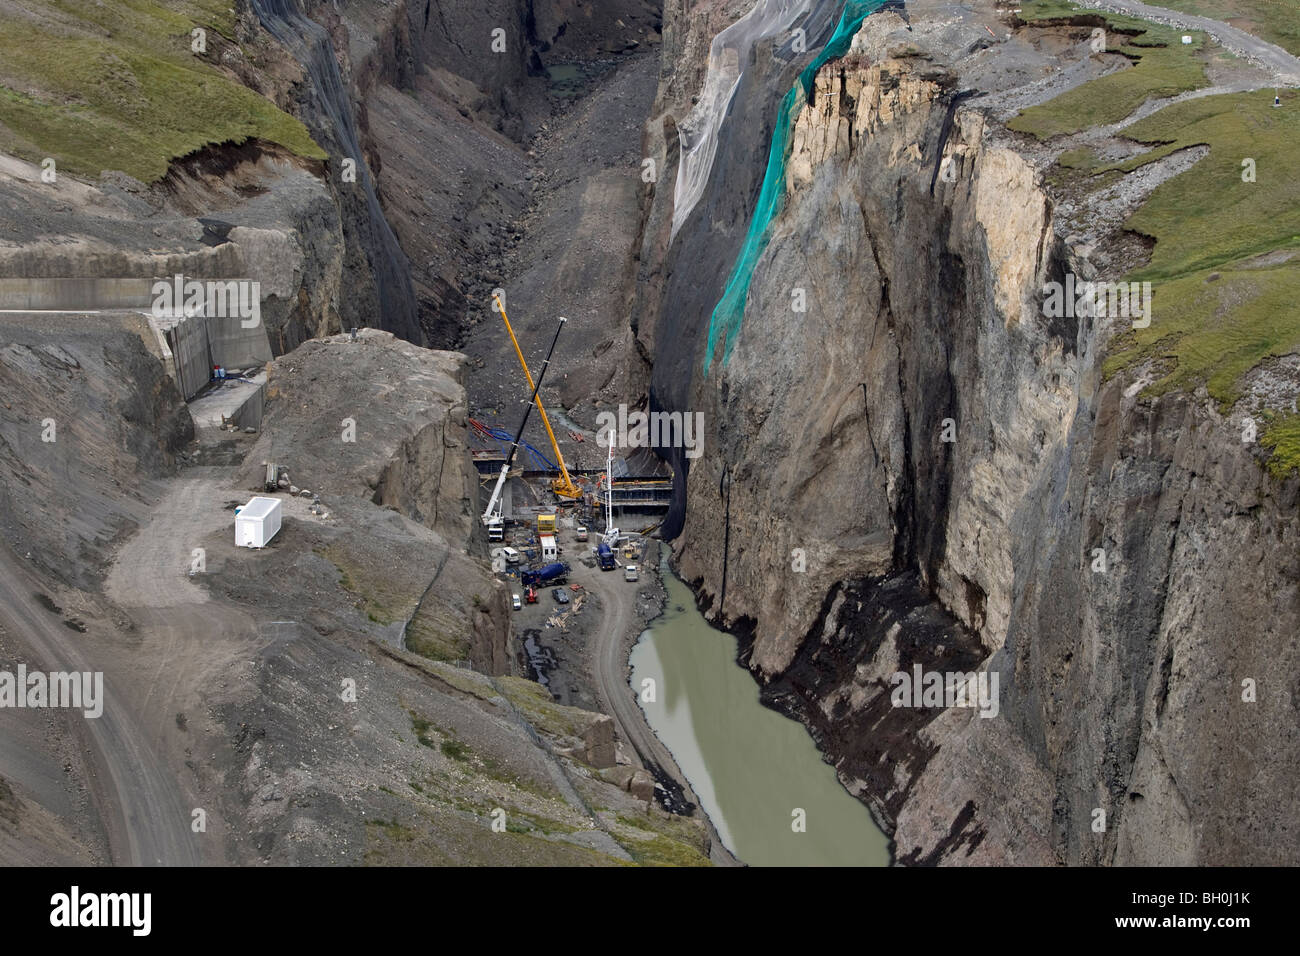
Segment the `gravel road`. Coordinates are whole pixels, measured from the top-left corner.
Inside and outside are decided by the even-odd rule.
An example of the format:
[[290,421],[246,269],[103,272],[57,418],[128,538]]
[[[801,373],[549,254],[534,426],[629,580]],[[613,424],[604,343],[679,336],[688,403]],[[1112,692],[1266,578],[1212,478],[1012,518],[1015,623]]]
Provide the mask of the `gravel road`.
[[1132,0],[1091,0],[1083,5],[1111,12],[1127,14],[1180,28],[1204,31],[1231,52],[1257,62],[1272,72],[1280,85],[1300,86],[1300,60],[1283,49],[1245,31],[1218,20],[1177,11]]

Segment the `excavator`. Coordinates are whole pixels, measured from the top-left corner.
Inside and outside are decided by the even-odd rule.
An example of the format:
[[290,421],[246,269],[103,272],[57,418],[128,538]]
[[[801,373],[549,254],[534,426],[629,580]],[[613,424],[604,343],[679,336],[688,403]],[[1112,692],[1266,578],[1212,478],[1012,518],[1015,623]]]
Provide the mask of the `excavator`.
[[571,479],[558,444],[554,435],[532,375],[528,367],[507,316],[504,303],[499,296],[494,294],[492,299],[501,315],[527,381],[535,396],[534,400],[552,446],[561,475],[552,482],[551,488],[558,497],[569,499],[579,499],[583,493]]

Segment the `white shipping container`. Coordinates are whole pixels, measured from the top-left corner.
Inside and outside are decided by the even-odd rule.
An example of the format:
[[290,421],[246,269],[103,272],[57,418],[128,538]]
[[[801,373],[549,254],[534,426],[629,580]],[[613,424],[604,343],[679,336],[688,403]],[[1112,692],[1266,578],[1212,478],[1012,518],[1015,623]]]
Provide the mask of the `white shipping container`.
[[558,553],[555,536],[547,534],[541,534],[539,539],[543,561],[552,562],[558,559]]
[[281,528],[281,502],[278,498],[260,497],[253,498],[242,508],[237,509],[235,524],[236,545],[242,547],[263,548]]

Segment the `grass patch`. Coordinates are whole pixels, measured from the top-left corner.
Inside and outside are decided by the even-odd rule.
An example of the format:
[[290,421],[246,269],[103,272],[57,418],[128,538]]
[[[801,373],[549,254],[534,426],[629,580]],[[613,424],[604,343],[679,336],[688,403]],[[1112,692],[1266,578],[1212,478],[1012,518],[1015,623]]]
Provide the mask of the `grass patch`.
[[393,578],[385,575],[383,568],[364,567],[353,563],[348,554],[339,546],[316,548],[315,553],[333,564],[339,574],[339,586],[357,597],[356,605],[371,622],[385,626],[405,618],[418,598],[414,597],[398,585]]
[[440,748],[442,753],[452,759],[462,762],[466,762],[469,760],[470,750],[463,742],[459,741],[449,735],[442,743]]
[[401,824],[397,820],[386,821],[382,819],[366,820],[366,826],[382,833],[394,842],[409,842],[415,838],[415,830]]
[[1063,168],[1091,172],[1105,165],[1104,161],[1089,147],[1084,147],[1065,151],[1057,158],[1057,164]]
[[1300,467],[1300,415],[1288,414],[1277,419],[1265,427],[1260,439],[1262,445],[1270,449],[1271,455],[1268,461],[1268,467],[1271,474],[1280,479],[1295,473]]
[[1300,15],[1293,0],[1146,0],[1152,5],[1224,21],[1281,47],[1294,55],[1300,56]]
[[302,123],[191,52],[191,31],[197,26],[208,30],[208,53],[234,35],[235,21],[229,0],[117,0],[100,4],[78,0],[18,0],[28,16],[8,11],[0,39],[0,129],[6,148],[33,162],[52,156],[61,170],[94,178],[107,169],[119,170],[147,183],[165,176],[170,161],[212,144],[262,139],[314,160],[327,158]]
[[[1210,152],[1185,172],[1161,184],[1124,225],[1126,229],[1155,239],[1150,263],[1122,278],[1126,281],[1152,281],[1154,296],[1151,326],[1123,333],[1113,341],[1102,371],[1108,377],[1142,362],[1152,362],[1157,375],[1145,395],[1203,387],[1225,412],[1243,395],[1243,377],[1263,360],[1300,351],[1300,326],[1293,307],[1300,293],[1300,256],[1270,264],[1258,258],[1269,253],[1300,248],[1300,179],[1294,175],[1293,145],[1300,140],[1300,94],[1284,90],[1281,107],[1274,107],[1272,90],[1204,97],[1170,105],[1124,129],[1124,136],[1150,148],[1121,162],[1105,164],[1089,148],[1069,149],[1058,158],[1059,175],[1121,176],[1191,146],[1207,146]],[[1108,29],[1135,35],[1119,50],[1137,63],[1134,67],[1090,81],[1046,103],[1026,109],[1007,125],[1043,139],[1121,120],[1151,96],[1168,96],[1207,85],[1203,66],[1194,53],[1205,44],[1201,33],[1186,47],[1178,40],[1183,32],[1127,17],[1082,10],[1060,0],[1031,0],[1020,13],[1025,22],[1070,22],[1087,25],[1104,21]],[[1288,473],[1300,464],[1295,424],[1284,418],[1265,432],[1264,445],[1272,450],[1268,466],[1275,475]],[[1243,179],[1247,159],[1253,161],[1254,181]],[[1195,2],[1164,4],[1190,11]],[[1222,10],[1191,11],[1222,17]],[[1244,0],[1233,8],[1253,6]]]
[[460,624],[452,619],[449,610],[444,607],[433,607],[438,601],[425,601],[408,625],[406,633],[406,646],[408,650],[435,661],[451,662],[469,659],[470,643]]
[[1150,327],[1125,334],[1113,347],[1102,368],[1108,377],[1138,362],[1153,359],[1167,369],[1146,391],[1150,396],[1203,386],[1225,412],[1241,397],[1243,376],[1266,358],[1285,355],[1300,350],[1300,324],[1294,313],[1294,303],[1300,300],[1300,270],[1292,261],[1268,268],[1224,268],[1217,272],[1203,271],[1161,283],[1153,300],[1153,317]]
[[[1292,90],[1282,91],[1282,106],[1274,108],[1272,90],[1212,96],[1171,105],[1126,129],[1124,136],[1158,148],[1125,161],[1115,168],[1135,169],[1175,150],[1204,144],[1211,153],[1186,172],[1158,187],[1147,201],[1127,222],[1125,227],[1157,239],[1150,264],[1133,277],[1154,280],[1185,274],[1300,242],[1300,178],[1295,175],[1294,145],[1300,141],[1300,94]],[[1256,182],[1244,182],[1242,160],[1254,159]]]
[[[1146,392],[1153,395],[1203,386],[1225,412],[1242,396],[1243,376],[1265,359],[1300,351],[1300,327],[1294,304],[1300,300],[1300,256],[1285,257],[1286,250],[1300,250],[1300,182],[1294,174],[1293,145],[1300,140],[1300,93],[1284,90],[1281,107],[1274,108],[1271,90],[1206,97],[1169,106],[1125,130],[1127,136],[1154,148],[1113,167],[1127,172],[1173,151],[1195,145],[1208,145],[1209,153],[1189,170],[1160,185],[1124,226],[1156,240],[1150,263],[1124,278],[1154,282],[1153,322],[1149,328],[1126,333],[1113,342],[1103,370],[1108,377],[1145,360],[1155,360],[1161,373]],[[1300,452],[1288,425],[1278,425],[1264,445],[1272,450],[1268,468],[1278,475],[1300,465]],[[1245,158],[1254,160],[1255,182],[1243,181]],[[1283,252],[1271,265],[1263,256]]]
[[643,841],[624,839],[619,841],[633,858],[636,863],[643,866],[703,867],[712,865],[710,860],[692,846],[660,835],[651,840]]
[[581,723],[591,719],[592,713],[555,703],[548,691],[539,684],[523,678],[511,677],[499,677],[497,682],[506,698],[539,730],[555,736],[577,736]]
[[[506,809],[506,824],[507,832],[523,833],[540,832],[545,835],[574,833],[579,832],[580,828],[559,821],[529,813],[516,809]],[[520,824],[519,819],[526,822]]]
[[[1162,98],[1208,86],[1204,65],[1196,54],[1204,47],[1204,34],[1192,32],[1193,44],[1182,45],[1180,31],[1130,17],[1086,10],[1053,0],[1024,3],[1020,17],[1027,22],[1076,22],[1082,25],[1104,22],[1108,31],[1107,51],[1120,53],[1133,62],[1133,66],[1093,79],[1048,101],[1023,110],[1007,124],[1010,129],[1030,134],[1041,140],[1123,120],[1150,98]],[[1115,32],[1126,37],[1117,48]]]
[[422,745],[434,749],[438,748],[435,742],[428,734],[432,726],[430,721],[422,717],[413,710],[408,710],[412,725],[412,728],[416,735],[418,742]]

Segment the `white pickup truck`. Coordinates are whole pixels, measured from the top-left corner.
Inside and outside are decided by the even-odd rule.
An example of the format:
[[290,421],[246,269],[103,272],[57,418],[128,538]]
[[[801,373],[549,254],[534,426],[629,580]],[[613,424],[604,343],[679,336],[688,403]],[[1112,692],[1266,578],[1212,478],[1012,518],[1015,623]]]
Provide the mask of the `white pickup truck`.
[[624,573],[625,581],[634,582],[638,580],[638,570],[637,566],[633,564],[629,564],[624,567]]

